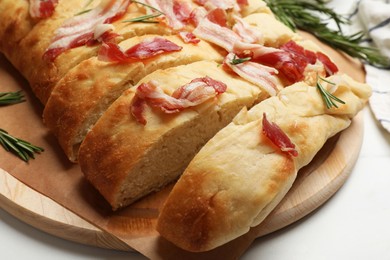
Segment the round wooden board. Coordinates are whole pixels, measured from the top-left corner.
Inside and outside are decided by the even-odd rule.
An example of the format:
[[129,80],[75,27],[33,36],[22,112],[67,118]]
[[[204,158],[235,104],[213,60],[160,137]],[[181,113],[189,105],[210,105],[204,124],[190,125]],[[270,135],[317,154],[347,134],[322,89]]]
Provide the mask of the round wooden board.
[[[363,117],[361,112],[353,121],[351,126],[340,134],[330,139],[309,165],[302,169],[292,188],[276,209],[272,212],[262,224],[254,228],[257,237],[267,234],[282,228],[302,218],[317,208],[330,198],[343,184],[347,179],[359,155],[363,137]],[[97,228],[47,197],[33,190],[0,168],[0,206],[14,216],[27,223],[50,234],[69,240],[99,247],[123,250],[132,250],[128,245],[112,235]]]

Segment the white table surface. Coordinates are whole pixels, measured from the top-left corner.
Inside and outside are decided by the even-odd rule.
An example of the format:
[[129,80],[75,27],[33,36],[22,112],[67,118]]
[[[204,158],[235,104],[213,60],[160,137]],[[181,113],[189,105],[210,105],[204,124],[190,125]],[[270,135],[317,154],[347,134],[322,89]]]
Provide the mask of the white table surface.
[[[242,258],[243,260],[266,259],[278,260],[283,259],[297,259],[301,260],[310,259],[347,259],[361,260],[372,259],[390,259],[390,134],[382,129],[373,118],[370,110],[367,106],[364,110],[364,139],[362,149],[358,160],[349,178],[339,191],[328,201],[313,213],[301,220],[282,230],[256,240]],[[0,209],[0,259],[145,259],[144,257],[136,253],[111,250],[82,245],[64,240],[44,233],[22,222]],[[347,10],[351,0],[335,0],[330,3],[331,6],[336,6],[338,11]]]

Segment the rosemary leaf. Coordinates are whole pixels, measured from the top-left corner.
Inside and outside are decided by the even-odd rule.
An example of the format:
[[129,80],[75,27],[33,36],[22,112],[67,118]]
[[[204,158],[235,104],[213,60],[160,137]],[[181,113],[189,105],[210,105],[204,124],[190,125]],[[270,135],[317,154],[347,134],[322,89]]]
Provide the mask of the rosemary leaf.
[[235,54],[231,62],[229,62],[233,65],[235,65],[243,63],[247,61],[251,60],[251,57],[239,58],[238,59],[236,55]]
[[[348,19],[334,12],[332,9],[328,8],[324,5],[324,1],[318,0],[310,2],[306,0],[265,0],[269,7],[280,21],[293,30],[300,29],[313,34],[320,40],[334,48],[342,51],[353,57],[367,62],[372,65],[379,67],[390,67],[390,60],[382,55],[377,48],[367,47],[361,45],[364,34],[361,32],[349,35],[345,35],[341,29],[341,24],[348,24]],[[334,21],[338,29],[338,30],[329,29],[328,25],[329,21]],[[321,15],[327,18],[320,18]]]
[[4,106],[7,105],[20,103],[25,101],[24,98],[24,97],[21,91],[16,91],[18,92],[0,92],[0,106]]
[[158,17],[162,15],[166,15],[163,12],[154,7],[144,3],[137,1],[133,0],[130,2],[136,3],[152,10],[156,12],[155,14],[149,14],[122,21],[123,22],[134,22],[153,23],[158,23],[158,21],[153,20],[149,20]]
[[84,10],[83,10],[75,14],[74,16],[78,16],[89,12],[93,9],[86,9]]
[[338,108],[338,104],[337,106],[336,102],[343,104],[345,104],[345,102],[332,94],[328,91],[322,86],[321,81],[323,81],[329,84],[335,85],[336,84],[317,75],[317,81],[316,85],[325,103],[327,108],[329,109],[333,107]]
[[158,21],[156,21],[150,20],[150,19],[158,17],[162,15],[162,14],[158,13],[160,14],[154,14],[146,15],[122,21],[123,23],[130,22],[136,22],[153,23],[158,23]]
[[165,14],[156,8],[154,8],[154,7],[144,3],[134,0],[130,1],[137,4],[139,4],[148,8],[161,14]]
[[91,11],[93,9],[91,8],[87,9],[87,7],[95,0],[91,0],[87,2],[84,6],[84,10],[81,11],[75,14],[74,16],[78,16]]
[[0,144],[6,151],[11,152],[15,154],[24,161],[28,162],[29,159],[35,159],[34,154],[43,152],[44,150],[43,148],[33,145],[30,143],[24,140],[14,137],[11,135],[6,131],[0,128]]

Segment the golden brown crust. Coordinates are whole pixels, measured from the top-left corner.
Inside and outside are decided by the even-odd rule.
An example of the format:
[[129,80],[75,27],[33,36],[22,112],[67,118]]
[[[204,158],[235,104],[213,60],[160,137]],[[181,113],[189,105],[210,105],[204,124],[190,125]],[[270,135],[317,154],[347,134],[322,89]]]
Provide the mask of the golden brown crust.
[[0,52],[3,52],[8,58],[11,53],[15,51],[15,48],[21,39],[27,35],[34,26],[37,21],[32,19],[29,14],[29,6],[28,1],[18,0],[2,0],[0,3],[0,12],[1,16],[0,23],[0,39],[5,39],[0,42]]

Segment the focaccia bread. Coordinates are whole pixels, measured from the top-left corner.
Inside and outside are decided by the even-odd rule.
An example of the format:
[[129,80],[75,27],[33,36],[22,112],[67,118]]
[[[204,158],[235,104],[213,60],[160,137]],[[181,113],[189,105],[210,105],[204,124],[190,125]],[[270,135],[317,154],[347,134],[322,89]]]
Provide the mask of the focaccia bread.
[[[368,85],[358,83],[338,71],[337,65],[314,43],[305,39],[278,21],[262,0],[201,0],[44,0],[1,0],[0,5],[0,50],[29,82],[34,93],[44,106],[43,119],[47,127],[56,137],[70,161],[79,163],[84,176],[103,196],[114,210],[124,207],[178,179],[184,171],[184,176],[178,181],[161,214],[158,227],[163,236],[186,250],[203,251],[216,247],[244,233],[252,226],[259,224],[281,199],[292,184],[299,169],[310,161],[328,138],[348,126],[352,118],[365,103],[370,93]],[[272,129],[278,124],[290,142],[288,147],[277,147],[262,132],[265,115]],[[338,108],[326,108],[315,85],[319,82],[327,86],[329,91],[346,102]],[[333,87],[325,79],[336,82]]]
[[[337,108],[328,109],[316,87],[300,82],[283,90],[276,96],[265,100],[248,111],[244,109],[234,118],[232,123],[216,134],[200,151],[191,162],[171,192],[159,216],[157,229],[162,236],[184,249],[191,251],[208,251],[242,235],[263,221],[284,196],[292,185],[299,169],[308,164],[329,138],[349,126],[351,119],[366,103],[371,91],[369,86],[357,82],[346,76],[333,76],[327,79],[337,84],[334,86],[324,82],[325,88],[334,90],[333,94],[346,102]],[[264,125],[264,116],[270,123],[278,125],[296,147],[282,147],[265,133],[276,131]],[[297,153],[293,155],[292,151],[286,148],[294,149]]]

